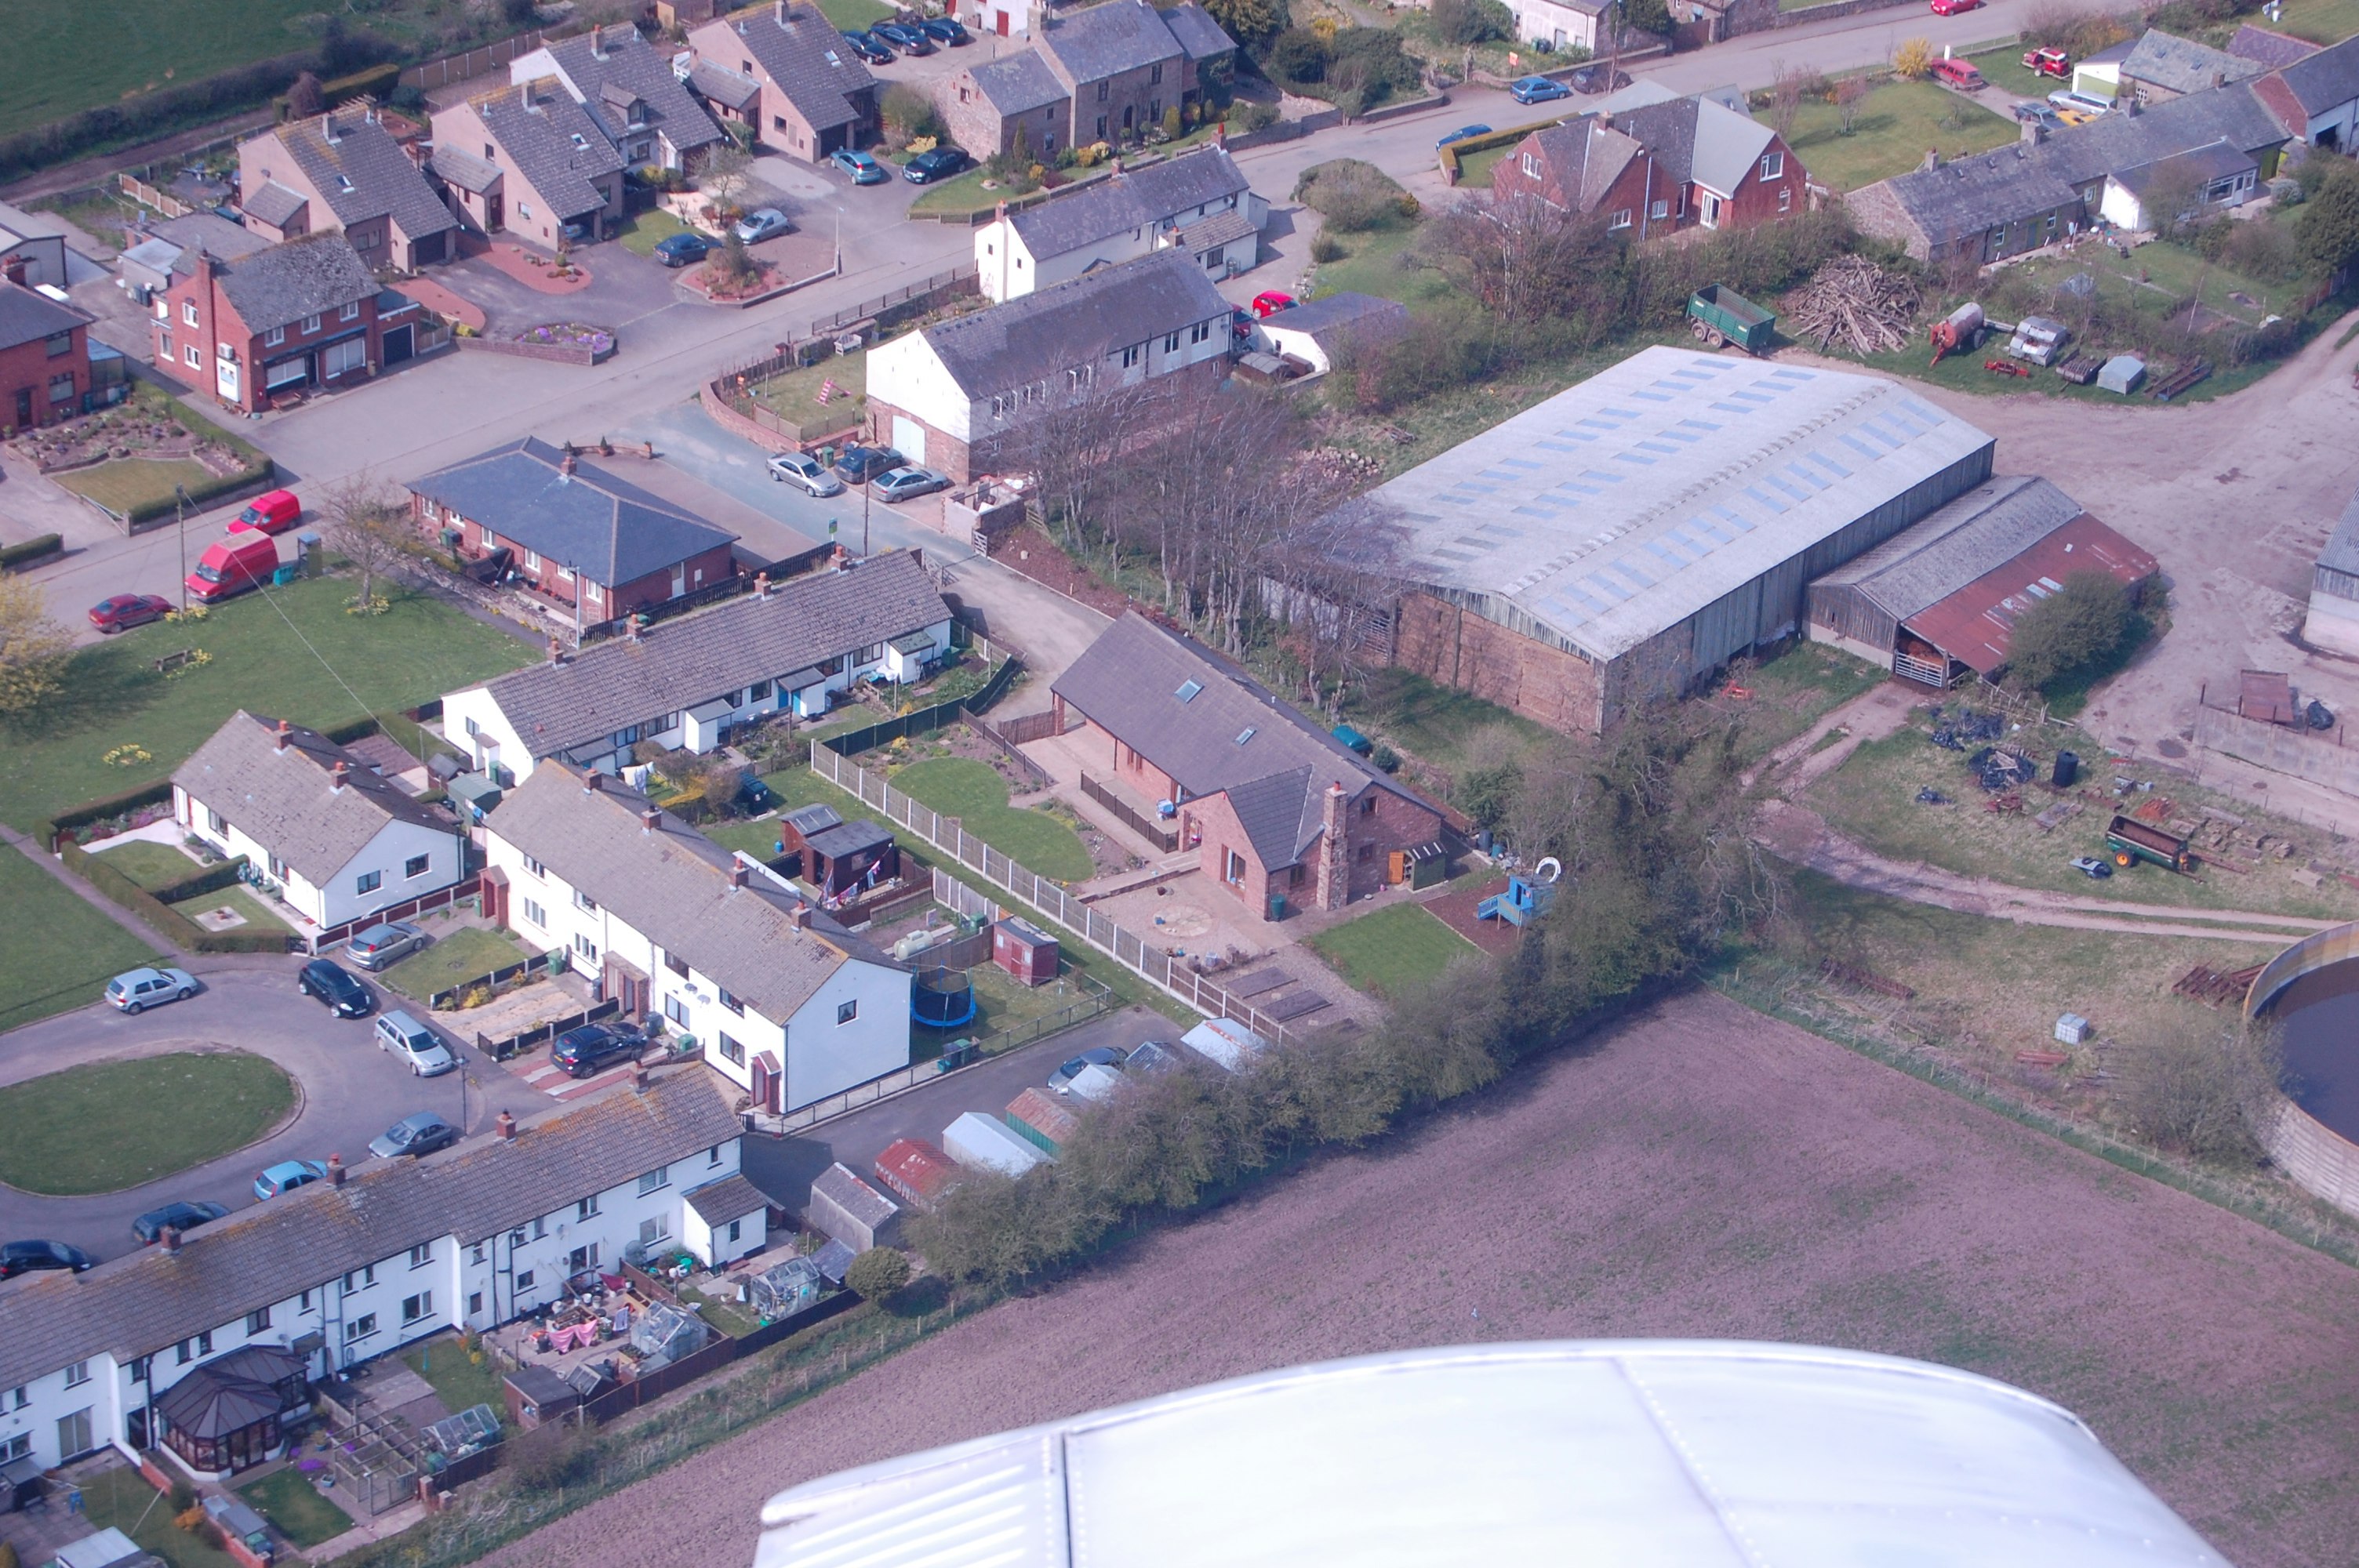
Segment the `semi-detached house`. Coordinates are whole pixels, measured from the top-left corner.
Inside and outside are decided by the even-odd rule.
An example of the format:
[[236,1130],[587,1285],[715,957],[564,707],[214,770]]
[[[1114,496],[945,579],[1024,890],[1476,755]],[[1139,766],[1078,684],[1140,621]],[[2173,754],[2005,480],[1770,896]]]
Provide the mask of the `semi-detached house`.
[[570,963],[634,1018],[658,1017],[701,1045],[706,1063],[762,1109],[789,1111],[908,1065],[911,975],[864,939],[849,934],[760,864],[724,849],[652,802],[600,773],[553,762],[539,766],[486,819],[486,914],[547,947],[566,949]]
[[[495,1131],[424,1158],[371,1162],[349,1172],[332,1162],[329,1178],[79,1274],[43,1272],[0,1285],[0,1462],[25,1456],[47,1469],[103,1447],[175,1450],[158,1409],[181,1381],[250,1346],[292,1357],[306,1376],[320,1379],[453,1326],[484,1330],[561,1300],[567,1277],[587,1268],[611,1268],[638,1246],[679,1245],[716,1267],[766,1247],[766,1201],[737,1171],[742,1125],[724,1087],[700,1066],[654,1068],[643,1087],[623,1081],[581,1100],[518,1119],[502,1112]],[[208,1476],[260,1461],[268,1423],[257,1421],[254,1443],[212,1454]]]
[[423,265],[455,259],[456,222],[416,161],[371,114],[346,108],[280,125],[242,143],[238,147],[241,206],[246,228],[277,243],[315,232],[341,232],[366,265],[413,271]]
[[565,243],[599,240],[624,216],[624,157],[597,120],[552,77],[542,77],[495,91],[438,111],[432,119],[435,151],[429,166],[444,182],[454,211],[463,223],[484,234],[506,232],[551,253]]
[[719,117],[748,125],[761,145],[815,164],[840,148],[863,146],[877,124],[877,82],[833,24],[815,5],[776,0],[774,4],[696,27],[688,37],[697,60],[687,81]]
[[896,551],[777,583],[760,581],[750,594],[445,696],[445,734],[469,752],[476,769],[507,784],[525,780],[549,757],[619,775],[643,741],[702,753],[723,745],[734,730],[780,713],[806,719],[824,715],[835,697],[863,678],[908,684],[939,661],[951,646],[951,612],[917,554]]
[[977,232],[974,251],[982,293],[995,301],[1013,298],[1093,270],[1171,248],[1186,252],[1215,280],[1234,276],[1257,264],[1259,233],[1267,220],[1267,202],[1252,192],[1241,170],[1223,147],[1214,146],[1136,170],[1116,172],[1082,192],[999,216]]
[[582,107],[629,166],[683,169],[689,157],[721,141],[723,135],[674,70],[670,60],[641,38],[635,27],[626,24],[614,27],[593,26],[588,33],[543,46],[510,62],[510,81],[518,85],[551,77]]
[[155,363],[170,377],[195,384],[227,406],[256,414],[271,407],[275,398],[315,388],[333,389],[363,382],[379,367],[409,357],[423,314],[415,301],[380,287],[364,262],[342,234],[319,232],[227,261],[199,247],[177,258],[168,289],[152,297]]
[[317,926],[333,928],[461,881],[466,871],[464,834],[453,818],[411,796],[343,747],[316,731],[239,710],[171,775],[175,819],[225,857],[245,855],[252,870],[267,877],[285,903]]

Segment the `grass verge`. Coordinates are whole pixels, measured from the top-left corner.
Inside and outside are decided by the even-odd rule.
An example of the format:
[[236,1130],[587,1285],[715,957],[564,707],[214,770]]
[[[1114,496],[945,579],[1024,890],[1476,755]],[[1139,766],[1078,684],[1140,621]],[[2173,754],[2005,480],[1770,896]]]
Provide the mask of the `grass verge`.
[[1398,903],[1331,928],[1310,939],[1309,945],[1341,973],[1355,989],[1390,1000],[1438,979],[1454,959],[1476,953],[1474,946],[1417,903]]
[[158,948],[148,940],[134,935],[12,848],[0,845],[0,908],[7,912],[0,923],[0,1031],[100,1000],[104,982],[114,974],[158,960]]
[[24,1191],[57,1197],[114,1192],[168,1176],[243,1147],[281,1119],[295,1103],[294,1085],[286,1073],[263,1057],[238,1051],[175,1053],[133,1060],[82,1065],[0,1088],[0,1125],[12,1130],[0,1143],[0,1181]]
[[245,925],[227,928],[237,931],[273,930],[291,933],[293,928],[274,905],[266,903],[250,890],[241,887],[233,887],[190,897],[169,907],[194,920],[199,913],[226,907],[244,917]]
[[1994,113],[1964,96],[1928,81],[1893,81],[1875,85],[1859,106],[1851,135],[1843,134],[1836,107],[1817,99],[1801,104],[1786,141],[1816,179],[1840,193],[1918,168],[1929,149],[1939,149],[1944,159],[1984,151],[2017,140],[2019,133],[2012,119]]
[[321,1495],[304,1475],[289,1467],[237,1489],[242,1497],[300,1550],[315,1548],[352,1530],[353,1520],[340,1507]]

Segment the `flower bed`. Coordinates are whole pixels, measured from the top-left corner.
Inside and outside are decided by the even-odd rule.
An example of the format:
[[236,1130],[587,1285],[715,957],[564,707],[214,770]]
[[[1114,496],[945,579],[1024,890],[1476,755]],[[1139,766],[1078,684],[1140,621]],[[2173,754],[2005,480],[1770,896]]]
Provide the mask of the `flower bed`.
[[614,345],[614,335],[606,330],[578,323],[547,323],[518,332],[516,341],[528,344],[558,346],[575,346],[588,349],[593,356],[602,357],[611,352]]

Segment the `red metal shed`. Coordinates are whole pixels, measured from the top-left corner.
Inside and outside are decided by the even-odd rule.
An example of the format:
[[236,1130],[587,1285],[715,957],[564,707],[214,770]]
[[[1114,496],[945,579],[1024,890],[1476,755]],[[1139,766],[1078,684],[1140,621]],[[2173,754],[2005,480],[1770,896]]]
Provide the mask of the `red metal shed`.
[[1057,979],[1060,958],[1058,939],[1019,918],[1010,917],[1001,920],[994,929],[993,961],[1016,979],[1035,987]]
[[879,1180],[908,1201],[930,1212],[936,1199],[948,1191],[959,1173],[959,1167],[939,1146],[925,1141],[903,1138],[889,1145],[877,1158],[874,1169]]

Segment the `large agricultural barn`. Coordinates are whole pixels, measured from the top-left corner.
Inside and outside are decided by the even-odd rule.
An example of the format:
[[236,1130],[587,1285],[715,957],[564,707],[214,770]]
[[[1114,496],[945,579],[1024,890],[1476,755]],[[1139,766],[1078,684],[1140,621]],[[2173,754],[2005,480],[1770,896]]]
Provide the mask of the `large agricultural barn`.
[[1995,440],[1893,383],[1870,377],[1654,346],[1397,478],[1353,503],[1367,525],[1354,530],[1356,563],[1402,584],[1393,630],[1396,663],[1557,728],[1596,730],[1633,703],[1680,694],[1734,655],[1801,629],[1806,583],[1888,538],[1990,477]]

